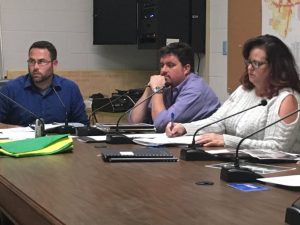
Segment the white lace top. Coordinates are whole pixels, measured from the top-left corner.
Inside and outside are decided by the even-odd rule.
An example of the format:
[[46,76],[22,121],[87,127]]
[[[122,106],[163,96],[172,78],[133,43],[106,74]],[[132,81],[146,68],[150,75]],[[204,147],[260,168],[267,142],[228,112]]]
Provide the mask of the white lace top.
[[[267,99],[268,103],[266,106],[260,106],[208,127],[200,131],[199,133],[210,132],[224,134],[225,147],[231,147],[235,148],[241,139],[246,136],[275,121],[281,118],[278,115],[280,105],[284,98],[289,95],[293,95],[297,100],[299,109],[300,98],[300,94],[292,89],[284,89],[279,92],[279,94],[271,99]],[[282,121],[260,132],[245,140],[240,147],[252,149],[264,148],[284,151],[289,152],[300,153],[300,127],[299,112],[298,115],[297,120],[290,124],[287,124]],[[240,86],[220,108],[210,117],[206,119],[189,123],[183,124],[189,135],[192,135],[200,127],[255,105],[259,104],[263,98],[257,96],[254,90],[249,91]]]

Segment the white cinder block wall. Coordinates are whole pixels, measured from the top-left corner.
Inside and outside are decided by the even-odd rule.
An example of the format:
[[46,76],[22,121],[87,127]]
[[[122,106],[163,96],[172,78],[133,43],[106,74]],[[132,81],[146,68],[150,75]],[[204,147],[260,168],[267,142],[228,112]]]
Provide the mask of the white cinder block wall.
[[[158,65],[157,50],[138,50],[136,45],[111,45],[101,46],[92,44],[92,40],[93,20],[92,16],[93,10],[93,0],[0,0],[0,17],[2,40],[3,74],[8,70],[27,69],[26,63],[29,46],[35,41],[40,40],[48,40],[54,43],[58,51],[59,69],[64,70],[76,70],[119,69],[137,69],[156,70]],[[209,57],[209,64],[208,75],[210,84],[220,98],[222,102],[227,98],[227,55],[223,55],[223,42],[227,40],[227,0],[206,0],[210,2],[210,45],[206,52],[205,58]],[[200,73],[202,75],[205,59],[202,58]]]
[[209,84],[217,94],[222,103],[226,100],[228,96],[227,89],[227,60],[226,47],[223,53],[223,48],[227,46],[227,36],[228,26],[227,24],[228,0],[210,0],[210,46],[208,51],[206,51],[210,53],[205,57],[209,57]]
[[59,69],[79,69],[83,70],[87,69],[91,70],[98,69],[150,69],[152,70],[157,68],[157,54],[155,50],[138,50],[136,45],[108,46],[96,46],[92,44],[93,18],[93,0],[88,0],[1,0],[1,18],[3,42],[3,48],[4,72],[10,69],[22,69],[26,68],[27,53],[28,49],[33,42],[39,40],[48,40],[54,43],[58,51]]

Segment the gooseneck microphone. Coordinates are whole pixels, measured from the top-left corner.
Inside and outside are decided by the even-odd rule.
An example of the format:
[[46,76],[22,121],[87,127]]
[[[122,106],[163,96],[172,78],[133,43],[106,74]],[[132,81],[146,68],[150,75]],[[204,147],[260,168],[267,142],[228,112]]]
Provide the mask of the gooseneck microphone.
[[107,133],[95,127],[92,127],[90,126],[92,117],[96,114],[95,113],[104,108],[121,99],[125,97],[129,98],[128,94],[126,93],[127,94],[123,94],[107,103],[93,110],[88,118],[88,123],[86,127],[81,127],[77,128],[77,136],[91,136],[104,135]]
[[152,93],[140,102],[122,114],[118,119],[116,125],[115,133],[113,134],[107,134],[106,138],[106,142],[108,143],[115,144],[121,144],[132,143],[132,140],[126,136],[122,134],[120,134],[119,127],[120,122],[123,117],[129,112],[139,106],[143,103],[151,98],[152,98],[152,96],[162,91],[167,86],[163,86],[163,87],[157,89]]
[[218,120],[205,125],[199,128],[194,132],[192,140],[192,144],[190,145],[186,148],[181,149],[180,156],[181,159],[188,161],[192,161],[205,160],[212,159],[215,157],[214,156],[206,152],[198,147],[195,142],[195,138],[198,132],[203,129],[207,127],[227,119],[247,111],[257,107],[259,106],[263,106],[267,105],[267,100],[263,99],[262,99],[260,103],[258,104],[238,112]]
[[35,122],[35,137],[45,136],[45,125],[43,119],[39,117],[34,113],[17,102],[0,91],[0,95],[3,97],[7,100],[18,106],[20,108],[31,115],[36,121]]
[[59,100],[65,111],[65,124],[62,126],[58,127],[55,129],[56,133],[61,134],[69,133],[70,134],[74,134],[75,132],[75,127],[69,125],[68,122],[69,122],[68,119],[68,113],[66,105],[64,104],[60,96],[57,92],[55,87],[52,84],[52,88],[54,92]]
[[255,182],[257,178],[261,178],[262,176],[258,174],[247,168],[240,167],[239,158],[239,149],[241,145],[244,141],[245,140],[262,131],[289,117],[299,112],[300,110],[300,109],[295,110],[297,111],[292,112],[281,118],[254,132],[241,139],[236,148],[236,152],[234,165],[230,166],[222,167],[220,177],[223,180],[229,182]]

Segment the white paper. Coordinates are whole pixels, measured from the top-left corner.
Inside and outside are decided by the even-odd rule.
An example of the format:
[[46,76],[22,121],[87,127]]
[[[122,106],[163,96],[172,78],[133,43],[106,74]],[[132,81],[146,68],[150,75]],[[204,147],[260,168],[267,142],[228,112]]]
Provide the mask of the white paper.
[[133,152],[125,151],[124,152],[120,151],[120,155],[123,156],[134,156],[134,153]]
[[285,186],[294,187],[300,187],[300,175],[291,175],[287,176],[274,177],[266,178],[261,178],[257,179],[257,180],[268,183],[276,184]]
[[[44,125],[46,131],[49,130],[59,127],[66,125],[64,124],[66,123],[62,123],[54,122],[55,123],[45,124]],[[84,127],[85,125],[81,123],[73,122],[69,122],[68,125],[71,126],[76,127],[74,128],[80,127]],[[35,126],[35,124],[33,124],[29,126],[32,127],[33,130]]]
[[299,156],[299,155],[281,151],[268,149],[244,149],[240,151],[243,152],[255,158],[262,159],[271,159],[290,160],[294,160],[296,161],[300,159]]
[[189,136],[171,137],[172,138],[168,137],[167,136],[165,133],[163,133],[154,138],[139,138],[133,139],[133,143],[134,141],[135,143],[147,146],[158,146],[163,145],[178,144],[182,144],[187,145],[192,143],[193,136]]
[[234,149],[234,152],[231,148],[231,150],[227,149],[220,149],[216,150],[205,150],[205,152],[206,152],[213,155],[216,154],[221,154],[234,153],[235,151]]
[[166,134],[164,133],[137,133],[133,134],[125,134],[127,137],[132,138],[148,138],[146,139],[161,138],[166,137]]
[[89,143],[90,142],[106,142],[106,135],[101,135],[99,136],[80,136],[82,137],[74,136],[75,137],[76,137],[79,142]]
[[[151,133],[147,134],[123,134],[129,138],[153,138],[161,136],[163,134],[154,133]],[[88,141],[92,141],[91,140],[98,142],[105,142],[106,140],[106,135],[98,135],[96,136],[87,136],[88,140],[89,139]],[[79,137],[78,140],[82,142],[87,142],[87,140],[85,137]]]
[[[293,167],[286,167],[273,165],[254,163],[240,161],[240,167],[242,168],[246,168],[256,173],[264,175],[264,174],[268,174],[281,172],[294,170],[297,168]],[[208,165],[205,166],[207,167],[219,169],[222,169],[222,167],[234,167],[234,162],[229,162],[227,163],[220,163]]]
[[[66,124],[64,123],[53,123],[49,124],[45,124],[45,130],[49,130],[57,127],[63,126]],[[81,123],[71,122],[67,124],[70,126],[77,127],[82,127],[85,125]]]
[[33,129],[29,127],[18,127],[14,128],[0,129],[0,138],[2,139],[19,140],[30,138],[34,138],[35,137],[35,133]]
[[87,136],[87,137],[92,139],[96,141],[106,141],[106,135],[101,135],[99,136]]

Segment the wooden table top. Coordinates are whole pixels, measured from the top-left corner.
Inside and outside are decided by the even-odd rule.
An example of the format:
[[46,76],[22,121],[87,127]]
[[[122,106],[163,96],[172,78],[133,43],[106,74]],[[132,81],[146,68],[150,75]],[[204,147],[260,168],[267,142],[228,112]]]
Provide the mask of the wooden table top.
[[[101,149],[113,148],[118,149],[145,148],[137,145],[114,145],[81,143],[75,140],[73,153],[68,153],[48,156],[21,158],[0,158],[0,205],[3,212],[7,214],[18,224],[77,224],[150,225],[155,224],[160,225],[228,224],[232,225],[251,224],[284,224],[285,211],[299,195],[298,191],[285,189],[274,186],[268,185],[269,190],[265,191],[247,193],[236,190],[228,186],[226,182],[220,180],[220,170],[205,167],[205,165],[216,163],[211,161],[193,161],[137,163],[105,163],[99,156]],[[274,174],[273,176],[292,174],[299,174],[300,165],[293,164],[287,164],[298,169],[289,172]],[[206,180],[213,181],[214,185],[195,185],[195,181]],[[170,148],[173,154],[178,155],[180,148]]]

